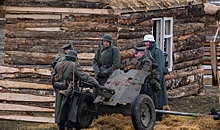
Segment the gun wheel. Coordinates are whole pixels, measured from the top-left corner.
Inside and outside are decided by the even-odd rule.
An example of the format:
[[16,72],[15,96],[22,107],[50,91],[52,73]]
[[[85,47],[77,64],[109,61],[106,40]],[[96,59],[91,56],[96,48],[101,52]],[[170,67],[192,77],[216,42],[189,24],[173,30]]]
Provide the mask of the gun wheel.
[[94,111],[94,103],[93,105],[94,98],[92,94],[90,93],[86,93],[84,96],[83,94],[81,98],[80,96],[80,100],[78,105],[80,106],[78,106],[77,117],[76,122],[74,126],[77,129],[88,128],[91,123],[92,123],[94,116],[94,114],[90,111]]
[[156,119],[156,115],[155,108],[154,104],[152,100],[149,96],[144,94],[139,94],[134,100],[132,104],[131,112],[132,122],[135,129],[136,130],[152,130],[154,127]]

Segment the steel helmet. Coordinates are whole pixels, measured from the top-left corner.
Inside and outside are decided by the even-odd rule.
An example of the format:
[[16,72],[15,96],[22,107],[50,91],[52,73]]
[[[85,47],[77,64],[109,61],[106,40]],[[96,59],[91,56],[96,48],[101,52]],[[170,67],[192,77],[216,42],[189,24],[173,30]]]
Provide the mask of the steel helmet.
[[77,52],[74,50],[69,50],[66,56],[67,57],[77,58]]
[[155,42],[154,37],[153,35],[145,35],[144,37],[144,41],[146,41]]
[[102,39],[102,41],[110,41],[108,42],[112,43],[112,36],[108,34],[105,34]]

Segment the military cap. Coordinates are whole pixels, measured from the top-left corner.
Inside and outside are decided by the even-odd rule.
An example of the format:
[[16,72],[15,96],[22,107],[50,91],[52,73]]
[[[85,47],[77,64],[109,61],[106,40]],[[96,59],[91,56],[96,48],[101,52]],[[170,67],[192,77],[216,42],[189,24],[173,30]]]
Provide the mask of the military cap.
[[69,43],[70,44],[66,44],[62,46],[62,49],[68,49],[72,50],[73,49],[71,44]]
[[141,51],[145,52],[146,50],[146,48],[144,47],[138,47],[134,46],[135,52],[136,53],[140,52]]

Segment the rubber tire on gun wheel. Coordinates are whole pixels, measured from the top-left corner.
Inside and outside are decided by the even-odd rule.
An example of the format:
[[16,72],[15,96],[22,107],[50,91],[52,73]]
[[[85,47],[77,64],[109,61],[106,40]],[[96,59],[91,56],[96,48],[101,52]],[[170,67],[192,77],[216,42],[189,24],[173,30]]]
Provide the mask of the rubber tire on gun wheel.
[[92,123],[94,116],[94,114],[93,113],[88,110],[90,110],[94,111],[94,103],[93,105],[94,98],[92,94],[87,92],[84,96],[83,94],[79,102],[79,103],[76,122],[74,126],[77,129],[88,128],[91,123]]
[[132,104],[131,113],[132,122],[135,129],[136,130],[152,130],[154,127],[156,119],[156,115],[155,108],[154,104],[152,100],[148,95],[144,94],[139,94],[141,95],[137,95]]

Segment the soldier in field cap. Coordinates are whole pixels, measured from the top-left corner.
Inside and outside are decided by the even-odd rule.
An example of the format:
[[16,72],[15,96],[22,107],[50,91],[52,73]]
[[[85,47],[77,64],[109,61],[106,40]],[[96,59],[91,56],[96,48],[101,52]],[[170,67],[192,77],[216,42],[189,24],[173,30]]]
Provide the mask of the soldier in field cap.
[[74,50],[71,43],[69,43],[62,46],[63,51],[58,53],[58,55],[52,63],[51,67],[52,65],[53,69],[57,63],[63,61],[65,59],[65,55],[67,54],[69,50]]
[[[96,80],[83,71],[80,65],[77,61],[77,52],[73,50],[69,50],[63,61],[57,63],[55,67],[52,72],[52,84],[56,94],[55,109],[55,123],[58,123],[59,129],[60,130],[65,130],[65,125],[68,129],[66,130],[72,130],[76,122],[78,117],[77,112],[78,100],[79,96],[74,96],[71,98],[72,93],[73,94],[74,89],[79,89],[77,85],[77,83],[79,79],[86,82],[93,84],[97,90],[100,86],[100,85],[97,80]],[[71,84],[72,82],[72,85],[68,85],[64,84],[65,85],[61,87],[60,85],[57,86],[57,84],[62,84],[62,83],[66,83]],[[58,80],[56,80],[56,75],[58,75]]]

